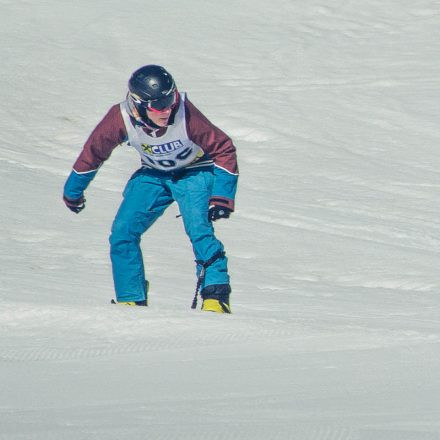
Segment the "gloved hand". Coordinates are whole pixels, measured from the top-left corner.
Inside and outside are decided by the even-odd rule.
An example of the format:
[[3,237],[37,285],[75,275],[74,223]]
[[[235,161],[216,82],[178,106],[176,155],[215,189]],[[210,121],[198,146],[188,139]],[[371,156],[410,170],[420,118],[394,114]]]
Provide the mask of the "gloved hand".
[[222,206],[217,205],[213,205],[209,207],[208,216],[208,220],[212,222],[222,218],[229,218],[232,211],[230,208]]
[[63,196],[63,199],[67,207],[73,212],[78,214],[79,212],[85,208],[85,204],[86,200],[83,196],[78,199],[72,199],[68,198],[65,196]]

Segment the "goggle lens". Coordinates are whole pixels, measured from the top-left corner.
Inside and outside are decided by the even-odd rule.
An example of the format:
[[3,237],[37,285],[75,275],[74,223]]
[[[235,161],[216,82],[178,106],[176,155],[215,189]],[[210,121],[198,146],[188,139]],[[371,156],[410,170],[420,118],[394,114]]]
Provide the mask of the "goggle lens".
[[129,95],[134,102],[136,106],[138,106],[150,111],[157,113],[161,113],[173,107],[177,103],[178,97],[178,93],[176,89],[172,94],[163,97],[156,100],[150,101],[145,101],[141,100],[138,96],[129,93]]

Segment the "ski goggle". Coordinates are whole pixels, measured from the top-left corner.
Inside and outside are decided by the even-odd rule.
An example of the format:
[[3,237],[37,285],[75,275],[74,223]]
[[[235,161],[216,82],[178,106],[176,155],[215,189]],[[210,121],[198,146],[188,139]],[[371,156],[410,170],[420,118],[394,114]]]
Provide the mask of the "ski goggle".
[[143,100],[137,95],[133,93],[129,92],[128,95],[133,102],[136,107],[156,113],[161,113],[175,106],[178,100],[178,93],[176,89],[174,92],[168,95],[155,100],[151,100],[147,101]]

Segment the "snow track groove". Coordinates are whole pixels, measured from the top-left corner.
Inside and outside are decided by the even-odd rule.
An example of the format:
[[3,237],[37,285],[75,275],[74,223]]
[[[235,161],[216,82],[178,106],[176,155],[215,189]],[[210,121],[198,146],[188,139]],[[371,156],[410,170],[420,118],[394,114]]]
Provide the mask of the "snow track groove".
[[[264,426],[253,423],[245,424],[238,424],[227,422],[227,429],[218,422],[208,423],[204,422],[195,427],[183,425],[178,427],[172,426],[152,426],[146,427],[144,433],[140,434],[138,429],[127,427],[123,429],[116,426],[109,429],[102,428],[85,430],[72,426],[46,431],[44,435],[46,440],[59,440],[62,436],[63,440],[87,440],[101,438],[107,440],[119,440],[123,439],[138,440],[144,440],[148,438],[156,440],[251,440],[257,439],[284,440],[355,440],[360,439],[352,429],[348,428],[333,426],[305,427],[300,424],[296,426],[282,427],[277,424],[266,423]],[[0,434],[0,440],[31,440],[30,436],[12,433],[6,436]],[[431,440],[431,437],[423,437],[419,440]]]

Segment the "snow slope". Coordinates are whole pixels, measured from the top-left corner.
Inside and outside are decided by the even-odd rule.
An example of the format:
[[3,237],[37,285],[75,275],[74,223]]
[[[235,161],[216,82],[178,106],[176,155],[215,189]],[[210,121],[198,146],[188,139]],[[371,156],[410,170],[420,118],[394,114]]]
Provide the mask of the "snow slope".
[[[440,440],[439,201],[440,3],[436,0],[308,0],[249,0],[127,1],[0,0],[0,126],[2,134],[0,149],[0,440],[165,439]],[[221,316],[189,310],[195,285],[193,256],[174,205],[143,239],[144,256],[152,287],[149,309],[126,309],[108,305],[113,294],[107,237],[125,182],[138,166],[137,152],[119,147],[87,191],[87,209],[75,217],[60,200],[64,181],[88,134],[112,104],[124,98],[129,73],[146,63],[165,64],[180,86],[209,118],[233,137],[238,148],[241,174],[236,214],[215,226],[227,249],[233,283],[232,316]]]

